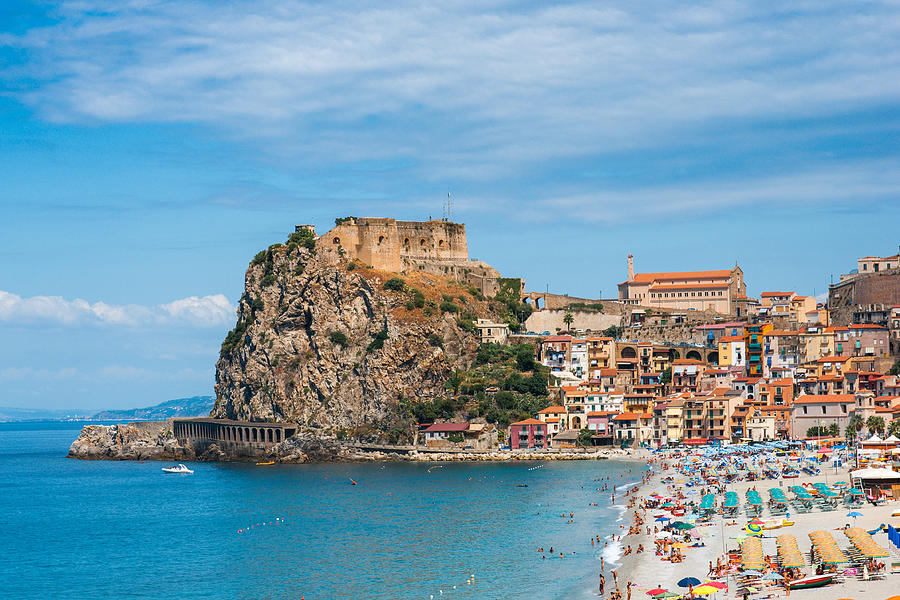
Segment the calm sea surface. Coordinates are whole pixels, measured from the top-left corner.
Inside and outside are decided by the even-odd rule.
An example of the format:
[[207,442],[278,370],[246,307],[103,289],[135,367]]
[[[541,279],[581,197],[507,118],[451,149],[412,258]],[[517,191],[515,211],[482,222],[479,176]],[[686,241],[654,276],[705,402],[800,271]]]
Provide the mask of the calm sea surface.
[[[601,550],[591,548],[590,536],[619,532],[621,507],[610,506],[609,493],[599,493],[596,478],[610,476],[617,485],[641,479],[643,464],[612,461],[480,464],[348,464],[261,466],[237,464],[191,464],[195,475],[164,475],[156,462],[84,462],[64,457],[81,424],[0,424],[0,597],[23,598],[335,599],[348,598],[383,599],[567,599],[594,598]],[[542,560],[537,547],[554,548],[558,558]]]

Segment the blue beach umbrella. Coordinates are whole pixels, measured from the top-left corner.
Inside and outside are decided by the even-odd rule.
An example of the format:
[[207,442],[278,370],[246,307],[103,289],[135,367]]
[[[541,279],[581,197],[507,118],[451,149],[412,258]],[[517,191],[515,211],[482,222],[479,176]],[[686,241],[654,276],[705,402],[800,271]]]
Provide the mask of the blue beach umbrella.
[[688,588],[694,586],[700,585],[701,581],[694,577],[686,577],[677,582],[678,587]]
[[845,516],[849,517],[853,517],[854,519],[858,517],[863,516],[862,513],[860,513],[856,511],[852,511]]
[[665,522],[670,521],[669,517],[661,516],[655,519],[655,521],[660,522]]

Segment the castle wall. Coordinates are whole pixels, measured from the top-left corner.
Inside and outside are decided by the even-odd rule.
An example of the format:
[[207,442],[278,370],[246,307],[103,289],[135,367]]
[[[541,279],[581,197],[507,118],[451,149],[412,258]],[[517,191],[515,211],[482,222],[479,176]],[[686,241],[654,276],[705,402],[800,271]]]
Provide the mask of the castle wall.
[[429,273],[448,276],[463,280],[473,277],[479,280],[471,283],[484,291],[491,287],[491,283],[483,284],[480,279],[500,277],[496,270],[481,262],[468,260],[467,242],[464,224],[436,221],[419,222],[409,221],[399,221],[389,218],[360,218],[350,220],[335,226],[317,240],[317,247],[343,250],[348,258],[358,260],[377,269],[396,272],[408,270],[421,270]]

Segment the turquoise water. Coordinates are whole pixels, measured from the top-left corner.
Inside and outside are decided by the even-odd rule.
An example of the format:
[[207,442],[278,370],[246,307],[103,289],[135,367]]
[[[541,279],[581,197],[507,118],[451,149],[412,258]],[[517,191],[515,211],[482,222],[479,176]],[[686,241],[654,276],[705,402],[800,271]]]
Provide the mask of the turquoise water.
[[[600,553],[591,549],[590,536],[619,532],[621,507],[610,506],[610,494],[597,492],[597,477],[612,476],[615,483],[639,481],[643,464],[612,461],[525,463],[445,464],[428,472],[430,464],[323,464],[262,467],[239,464],[192,464],[195,475],[164,475],[155,462],[83,462],[64,457],[81,424],[0,424],[0,546],[3,598],[179,598],[328,599],[529,598],[595,598]],[[568,554],[565,558],[541,559],[539,546]]]

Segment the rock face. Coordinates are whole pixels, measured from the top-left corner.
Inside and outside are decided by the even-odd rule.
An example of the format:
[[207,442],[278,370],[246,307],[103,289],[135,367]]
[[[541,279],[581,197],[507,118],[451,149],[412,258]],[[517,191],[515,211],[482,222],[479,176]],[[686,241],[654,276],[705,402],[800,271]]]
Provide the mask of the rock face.
[[[444,385],[454,370],[470,364],[479,343],[470,323],[473,317],[495,318],[488,302],[463,285],[442,277],[421,272],[402,276],[403,286],[384,284],[398,275],[346,260],[339,246],[333,249],[275,246],[257,255],[245,274],[245,290],[238,306],[238,325],[227,337],[216,367],[216,401],[211,416],[238,420],[294,422],[323,439],[350,428],[373,439],[381,439],[399,420],[398,402],[402,398],[431,398],[445,395]],[[466,322],[459,324],[462,313]]]
[[194,457],[191,451],[180,446],[172,433],[171,421],[150,421],[107,426],[101,425],[90,425],[83,428],[79,436],[72,444],[69,451],[69,457],[91,460],[169,460],[190,459]]

